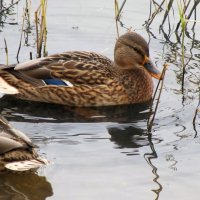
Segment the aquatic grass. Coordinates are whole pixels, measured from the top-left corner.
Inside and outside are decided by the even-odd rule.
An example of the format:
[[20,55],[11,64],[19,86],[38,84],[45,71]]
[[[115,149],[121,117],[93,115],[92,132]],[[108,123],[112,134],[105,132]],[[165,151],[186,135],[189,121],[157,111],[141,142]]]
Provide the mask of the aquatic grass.
[[21,28],[20,40],[18,49],[16,59],[17,57],[17,61],[19,64],[19,54],[21,49],[23,37],[23,33],[24,35],[24,41],[26,46],[28,46],[28,43],[29,33],[31,33],[31,25],[30,18],[31,12],[30,14],[31,6],[31,0],[26,0],[26,3],[24,8],[23,9],[22,23]]
[[118,39],[119,37],[119,32],[118,21],[119,16],[118,12],[119,14],[119,9],[118,0],[113,1],[115,2],[115,19],[117,34]]
[[[159,4],[153,0],[150,0],[150,8],[149,17],[148,19],[145,23],[147,28],[149,28],[149,27],[153,21],[154,19],[157,15],[157,14],[163,10],[162,7],[165,1],[166,0],[164,0]],[[152,5],[154,5],[154,7],[155,11],[153,13],[152,10]]]
[[[155,20],[157,18],[162,16],[159,27],[159,31],[163,34],[165,40],[172,45],[178,47],[179,50],[179,43],[180,45],[180,57],[181,61],[180,68],[181,73],[180,77],[181,85],[181,90],[183,95],[183,99],[182,104],[185,100],[185,94],[186,88],[185,87],[186,72],[190,73],[191,68],[186,69],[187,66],[192,58],[192,51],[190,50],[191,55],[191,59],[186,62],[185,54],[186,49],[185,42],[187,36],[192,41],[192,45],[199,41],[194,38],[195,32],[192,38],[190,37],[189,32],[189,21],[194,23],[191,29],[194,33],[194,27],[198,21],[196,20],[197,16],[197,8],[200,2],[200,0],[191,1],[191,0],[185,1],[187,0],[164,0],[158,3],[154,0],[150,0],[150,12],[149,17],[145,24],[148,31],[151,25]],[[196,117],[199,112],[199,104],[193,120],[194,131],[195,129],[195,123]],[[150,132],[153,125],[149,117],[148,124],[149,130]],[[177,42],[172,42],[170,38],[174,33],[176,37]],[[164,31],[167,19],[168,19],[168,34]],[[176,23],[171,24],[172,20],[171,15],[173,15]],[[194,20],[191,20],[192,15],[194,18]],[[176,17],[178,13],[178,21]],[[198,83],[197,86],[198,88]]]
[[[159,17],[161,17],[157,14],[163,11],[165,11],[160,26],[161,30],[165,23],[167,18],[170,20],[170,12],[173,12],[174,14],[173,6],[175,1],[173,0],[164,0],[160,3],[158,3],[154,0],[151,0],[150,3],[150,12],[148,20],[145,23],[145,24],[148,29],[157,16]],[[177,3],[182,6],[181,8],[182,16],[186,16],[186,12],[188,12],[187,16],[186,27],[188,22],[192,15],[194,15],[195,18],[194,23],[196,19],[196,9],[198,5],[200,2],[200,0],[191,1],[191,0],[186,1],[180,0],[176,0]],[[179,21],[178,22],[175,30],[177,32],[180,26],[182,18],[180,17]],[[178,12],[180,13],[179,6],[178,8]],[[154,11],[152,11],[153,7],[154,4]],[[192,8],[191,6],[192,2],[193,3]],[[166,5],[165,9],[164,6],[164,5]],[[187,9],[189,9],[190,7],[190,10]],[[178,15],[180,16],[180,14]]]
[[177,0],[178,7],[179,13],[179,14],[181,25],[182,40],[181,43],[181,61],[183,70],[182,81],[182,93],[184,93],[184,84],[186,68],[185,61],[185,50],[184,45],[185,47],[184,42],[185,37],[186,23],[186,19],[185,15],[186,5],[183,6],[181,2],[180,1],[180,5]]
[[[168,64],[164,64],[163,67],[161,75],[161,79],[159,80],[154,93],[152,101],[150,108],[149,117],[147,121],[147,129],[149,134],[151,134],[151,132],[153,125],[155,117],[158,107],[160,100],[161,95],[163,87],[164,81],[166,70],[168,66]],[[154,111],[153,112],[153,107],[155,100],[156,102],[156,103]],[[160,85],[160,89],[159,87]],[[158,92],[158,96],[157,94]]]
[[25,11],[25,15],[28,27],[29,30],[31,26],[30,18],[30,14],[31,4],[31,0],[26,0],[26,6]]
[[8,49],[6,39],[4,38],[5,49],[6,57],[6,65],[10,64],[9,63],[8,58]]
[[123,1],[121,7],[120,5],[120,9],[119,7],[118,0],[114,0],[114,3],[115,7],[114,5],[115,9],[115,19],[117,34],[118,39],[120,34],[119,33],[119,29],[118,22],[122,28],[123,27],[127,29],[121,21],[120,17],[121,19],[121,14],[127,0],[125,0]]
[[199,100],[198,105],[195,111],[195,113],[193,119],[193,128],[196,134],[195,133],[195,137],[196,137],[198,133],[196,127],[196,120],[198,115],[200,119],[200,86],[199,88]]
[[[117,9],[118,7],[117,11],[118,11],[116,16],[116,20],[119,21],[120,20],[120,16],[126,2],[126,0],[124,0],[119,10],[118,3],[117,4]],[[115,1],[116,1],[117,0],[115,0]]]
[[22,23],[21,32],[20,36],[20,40],[18,49],[16,59],[17,57],[17,61],[19,64],[19,55],[22,43],[22,38],[24,27],[25,15],[26,9],[24,9]]
[[10,5],[8,7],[4,7],[3,4],[3,0],[0,0],[0,15],[3,15],[6,11],[7,13],[10,9],[14,8],[12,7],[19,3],[20,0],[15,1],[13,0],[12,0]]

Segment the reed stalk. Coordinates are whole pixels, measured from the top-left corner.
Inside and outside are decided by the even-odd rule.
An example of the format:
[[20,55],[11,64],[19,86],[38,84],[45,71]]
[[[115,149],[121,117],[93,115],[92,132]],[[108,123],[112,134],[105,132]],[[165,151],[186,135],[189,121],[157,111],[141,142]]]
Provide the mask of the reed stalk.
[[8,65],[9,64],[8,59],[8,49],[6,39],[4,38],[5,49],[6,57],[6,65]]
[[121,7],[119,8],[118,0],[113,1],[115,2],[115,20],[117,33],[118,39],[120,34],[119,33],[119,28],[118,23],[120,23],[121,27],[127,28],[126,29],[128,28],[124,27],[124,25],[120,20],[122,11],[124,7],[127,0],[124,0],[122,3]]
[[46,17],[47,0],[41,0],[41,2],[36,11],[35,12],[36,33],[36,39],[37,53],[37,57],[41,57],[42,47],[43,49],[43,56],[46,56],[47,54],[46,48],[47,34]]
[[195,138],[197,135],[196,122],[197,115],[200,114],[200,86],[199,89],[199,100],[197,108],[196,107],[195,113],[193,119],[193,127],[196,134],[195,133]]
[[[148,133],[152,133],[151,132],[153,125],[153,124],[155,117],[158,107],[160,100],[161,95],[163,87],[165,75],[166,70],[168,66],[169,65],[165,64],[164,63],[163,68],[161,75],[161,78],[158,83],[155,91],[153,96],[152,103],[150,107],[150,112],[149,117],[147,123],[147,127]],[[154,111],[153,110],[153,105],[155,101],[156,100],[156,103]],[[156,99],[157,93],[159,91],[157,99]],[[159,85],[160,86],[160,90],[159,87]],[[151,114],[153,113],[153,115]],[[160,85],[161,84],[161,87]],[[152,118],[151,116],[152,115]]]
[[183,70],[182,81],[182,94],[184,91],[184,83],[186,70],[185,67],[186,67],[185,64],[185,50],[184,45],[185,47],[184,42],[185,37],[186,21],[187,21],[185,17],[185,15],[186,5],[183,6],[180,0],[180,5],[177,1],[178,5],[179,14],[181,25],[182,38],[181,45],[181,61]]
[[22,38],[24,27],[24,23],[25,19],[26,9],[24,9],[23,15],[22,26],[21,30],[20,41],[18,49],[16,59],[17,57],[17,61],[19,64],[19,55],[21,47],[22,42]]
[[118,16],[119,10],[118,0],[113,1],[115,2],[115,19],[117,34],[118,39],[119,37],[119,33],[118,20],[117,19],[119,15]]

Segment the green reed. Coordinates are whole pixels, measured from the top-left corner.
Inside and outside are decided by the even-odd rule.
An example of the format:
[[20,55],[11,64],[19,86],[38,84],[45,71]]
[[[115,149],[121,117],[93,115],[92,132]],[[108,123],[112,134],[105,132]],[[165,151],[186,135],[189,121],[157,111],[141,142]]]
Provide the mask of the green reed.
[[186,19],[184,10],[186,10],[186,5],[183,6],[181,2],[181,0],[179,4],[177,0],[178,7],[180,20],[181,28],[182,35],[181,38],[182,36],[181,47],[181,61],[183,70],[182,83],[182,93],[184,89],[185,71],[186,73],[185,67],[186,69],[185,62],[185,50],[184,46],[185,47],[184,43],[185,39],[186,21],[187,21]]

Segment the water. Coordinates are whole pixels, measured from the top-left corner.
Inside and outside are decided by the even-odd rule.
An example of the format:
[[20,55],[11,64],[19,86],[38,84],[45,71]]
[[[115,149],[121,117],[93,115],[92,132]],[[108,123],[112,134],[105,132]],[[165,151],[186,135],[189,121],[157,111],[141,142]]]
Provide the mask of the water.
[[[32,174],[3,174],[0,178],[0,199],[4,200],[8,199],[19,200],[27,199],[34,200],[53,199],[58,200],[71,199],[80,200],[96,199],[103,200],[118,199],[137,199],[141,200],[160,199],[189,199],[194,200],[198,199],[200,183],[199,156],[200,151],[199,126],[199,116],[196,122],[196,130],[193,126],[192,122],[198,102],[199,72],[199,24],[197,24],[194,32],[189,30],[190,35],[195,34],[195,41],[186,36],[185,42],[186,46],[186,61],[191,60],[187,65],[186,82],[184,96],[181,91],[181,69],[180,64],[181,56],[180,44],[176,43],[175,35],[171,37],[171,42],[166,42],[163,35],[159,33],[158,24],[163,17],[158,17],[151,27],[150,32],[146,31],[142,25],[148,17],[149,7],[148,2],[138,1],[128,1],[123,12],[123,21],[127,27],[131,27],[146,38],[150,43],[150,51],[152,60],[162,69],[162,64],[167,61],[170,65],[167,71],[164,87],[152,132],[152,137],[148,137],[146,125],[149,111],[147,105],[111,107],[107,108],[71,108],[55,105],[27,102],[18,100],[5,96],[0,98],[0,112],[9,120],[11,124],[25,133],[40,147],[39,153],[51,161],[50,165]],[[113,1],[97,1],[87,0],[83,2],[79,0],[71,1],[60,0],[56,1],[49,0],[47,14],[48,36],[47,49],[49,54],[72,50],[85,50],[99,52],[111,58],[113,57],[113,49],[116,36]],[[6,63],[3,38],[6,38],[9,51],[9,63],[16,63],[16,55],[19,44],[23,1],[12,11],[18,13],[9,16],[1,29],[0,36],[0,63]],[[35,57],[35,29],[33,25],[25,46],[23,42],[19,57],[20,62],[28,60],[30,50]],[[33,1],[32,6],[32,13],[40,2]],[[126,32],[124,28],[120,28],[120,33]],[[32,15],[31,24],[35,23]]]

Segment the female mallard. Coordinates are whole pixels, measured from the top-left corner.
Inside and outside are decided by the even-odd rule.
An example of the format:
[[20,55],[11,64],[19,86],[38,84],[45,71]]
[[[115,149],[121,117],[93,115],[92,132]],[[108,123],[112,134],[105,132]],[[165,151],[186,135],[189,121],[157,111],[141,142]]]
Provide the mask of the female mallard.
[[114,51],[114,62],[104,56],[92,52],[76,51],[57,54],[11,66],[2,66],[0,72],[0,91],[7,94],[12,94],[21,99],[60,104],[71,106],[78,106],[82,107],[93,106],[105,106],[112,105],[129,104],[145,102],[151,99],[153,88],[152,76],[159,79],[160,75],[159,71],[154,67],[149,57],[149,50],[147,42],[138,34],[134,32],[129,32],[119,37],[116,43]]
[[17,171],[25,171],[37,168],[48,163],[49,162],[45,159],[39,157],[35,149],[36,147],[31,141],[28,137],[18,130],[15,129],[11,127],[11,126],[6,119],[1,116],[0,117],[0,171],[2,171],[6,169],[8,170]]

